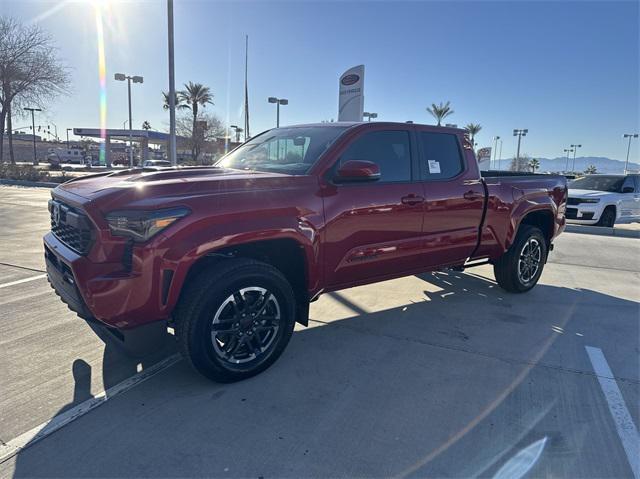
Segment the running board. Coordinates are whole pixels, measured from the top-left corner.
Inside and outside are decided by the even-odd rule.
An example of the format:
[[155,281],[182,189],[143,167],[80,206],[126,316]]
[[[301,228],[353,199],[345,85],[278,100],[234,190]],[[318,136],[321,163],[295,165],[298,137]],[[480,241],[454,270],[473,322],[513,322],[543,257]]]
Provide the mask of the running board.
[[465,269],[473,267],[491,264],[489,260],[487,259],[483,259],[481,260],[476,260],[471,262],[467,262],[463,265],[455,266],[448,268],[454,271],[463,272]]

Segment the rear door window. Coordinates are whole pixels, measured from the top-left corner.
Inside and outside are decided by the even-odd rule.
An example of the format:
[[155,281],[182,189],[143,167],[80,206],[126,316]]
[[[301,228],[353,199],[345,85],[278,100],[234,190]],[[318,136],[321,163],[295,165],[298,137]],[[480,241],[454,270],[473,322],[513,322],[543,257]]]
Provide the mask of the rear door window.
[[426,180],[440,180],[452,178],[460,174],[464,170],[462,156],[457,137],[455,134],[427,132],[418,132],[418,136],[422,153],[423,169]]

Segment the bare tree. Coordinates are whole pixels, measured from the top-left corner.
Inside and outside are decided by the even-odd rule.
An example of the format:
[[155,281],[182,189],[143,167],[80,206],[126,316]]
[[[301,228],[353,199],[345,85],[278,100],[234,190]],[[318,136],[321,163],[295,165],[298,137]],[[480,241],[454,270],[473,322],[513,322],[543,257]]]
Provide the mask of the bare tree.
[[[226,129],[223,122],[219,118],[212,114],[207,114],[199,112],[195,122],[190,112],[179,116],[176,120],[176,134],[187,139],[188,146],[192,151],[213,153],[212,148],[216,148],[212,144],[219,138],[226,137]],[[194,156],[193,160],[198,162],[198,157]],[[195,134],[193,132],[195,124]]]
[[22,104],[43,108],[48,100],[69,90],[69,74],[67,68],[60,61],[51,36],[36,25],[26,26],[9,17],[0,17],[0,124],[3,130],[3,135],[0,135],[0,163],[3,159],[4,130],[6,124],[8,133],[10,161],[14,163],[12,128],[12,118],[15,114],[13,109]]
[[528,172],[531,167],[530,163],[531,159],[529,155],[521,154],[519,159],[514,157],[511,162],[510,171],[517,172]]

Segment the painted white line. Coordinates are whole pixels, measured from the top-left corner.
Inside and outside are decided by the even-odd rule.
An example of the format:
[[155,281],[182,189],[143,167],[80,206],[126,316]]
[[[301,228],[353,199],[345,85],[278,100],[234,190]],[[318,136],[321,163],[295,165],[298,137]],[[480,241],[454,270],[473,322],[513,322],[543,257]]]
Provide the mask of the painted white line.
[[615,380],[612,372],[601,350],[597,348],[589,346],[585,346],[587,352],[603,392],[608,404],[609,409],[613,419],[635,479],[640,479],[640,436],[626,406],[620,390]]
[[22,434],[14,439],[4,444],[0,444],[0,464],[18,453],[23,449],[35,443],[105,403],[110,399],[129,390],[180,361],[181,357],[178,353],[159,362],[137,374],[83,402],[59,415]]
[[33,281],[39,279],[46,278],[48,274],[41,274],[43,275],[39,275],[7,283],[1,284],[0,285],[0,289],[8,287],[27,282]]

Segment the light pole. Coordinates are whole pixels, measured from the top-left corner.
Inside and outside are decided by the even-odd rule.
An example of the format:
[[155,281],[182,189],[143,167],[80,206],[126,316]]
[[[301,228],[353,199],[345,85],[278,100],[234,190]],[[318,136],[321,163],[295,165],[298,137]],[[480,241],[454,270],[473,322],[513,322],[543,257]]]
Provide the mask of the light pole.
[[236,136],[236,143],[239,143],[240,141],[240,132],[241,134],[244,130],[238,126],[234,125],[230,125],[230,128],[234,129]]
[[69,131],[73,130],[71,129],[73,128],[67,128],[66,131],[67,146],[68,150],[70,148],[69,137]]
[[503,141],[504,140],[500,139],[500,148],[498,156],[498,170],[501,170],[501,165],[502,151]]
[[174,31],[173,8],[173,0],[167,0],[168,22],[168,54],[169,76],[169,102],[170,124],[169,147],[169,159],[172,166],[177,166],[176,130],[175,105],[176,93],[175,89],[174,46]]
[[377,113],[369,112],[363,112],[363,117],[368,118],[368,122],[371,122],[372,117],[374,119],[378,117],[378,115]]
[[636,134],[625,134],[624,133],[623,138],[628,138],[628,146],[625,165],[624,172],[625,176],[627,174],[628,168],[630,150],[631,140],[633,138],[638,138],[639,134],[635,133]]
[[493,154],[494,160],[493,158],[493,163],[494,169],[496,165],[497,149],[497,143],[499,139],[500,141],[500,136],[495,136],[494,138],[493,136],[494,144],[494,149]]
[[31,112],[32,120],[33,145],[33,157],[34,165],[38,165],[37,155],[36,148],[36,140],[35,127],[34,112],[37,111],[42,111],[42,110],[38,108],[34,108],[26,107],[23,109]]
[[288,105],[288,99],[284,99],[284,98],[280,99],[275,97],[269,97],[268,100],[269,103],[275,103],[277,106],[277,118],[276,125],[277,129],[279,127],[280,115],[280,105]]
[[578,148],[582,147],[582,145],[580,144],[573,144],[569,146],[572,148],[573,148],[573,158],[572,167],[572,171],[575,171],[575,161],[577,149]]
[[131,94],[131,82],[136,83],[143,83],[143,76],[129,76],[122,73],[116,73],[114,77],[116,81],[128,81],[128,93],[129,131],[130,162],[130,167],[133,167],[133,156],[132,133],[132,117]]
[[569,154],[575,150],[568,148],[570,149],[564,149],[563,151],[565,152],[566,156],[566,163],[565,172],[567,172],[569,171],[568,167],[569,163]]
[[518,138],[517,152],[516,159],[516,167],[518,170],[519,166],[520,153],[521,139],[522,137],[527,135],[528,131],[528,129],[514,129],[513,132],[513,136],[517,136]]

